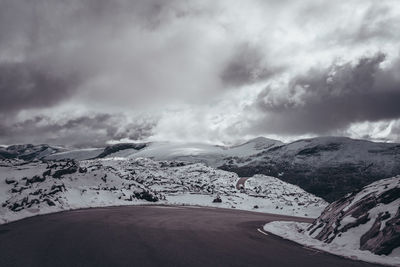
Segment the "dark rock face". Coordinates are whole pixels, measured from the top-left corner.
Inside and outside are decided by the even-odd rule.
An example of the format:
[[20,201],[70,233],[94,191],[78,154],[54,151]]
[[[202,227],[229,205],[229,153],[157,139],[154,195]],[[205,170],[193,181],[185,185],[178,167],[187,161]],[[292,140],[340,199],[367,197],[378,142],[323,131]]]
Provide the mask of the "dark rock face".
[[146,147],[146,144],[144,143],[137,143],[139,144],[133,143],[120,143],[122,144],[117,144],[109,146],[107,146],[101,154],[96,157],[99,158],[103,158],[111,154],[122,150],[131,149],[140,150]]
[[159,200],[157,196],[155,196],[152,192],[145,190],[141,191],[143,192],[136,192],[134,193],[134,197],[137,199],[142,199],[151,202],[157,202]]
[[[379,255],[383,254],[387,255],[391,253],[393,249],[400,246],[400,190],[400,176],[382,180],[365,187],[360,191],[352,193],[330,204],[319,217],[313,223],[307,230],[308,234],[321,241],[329,243],[345,234],[351,229],[367,223],[373,221],[372,226],[361,236],[355,237],[360,239],[360,249],[367,250]],[[397,213],[392,211],[397,209]]]
[[73,160],[68,160],[64,163],[65,162],[60,162],[51,166],[50,169],[55,169],[55,170],[52,176],[54,178],[60,178],[64,175],[68,174],[72,174],[78,171],[79,167],[79,163],[77,161]]
[[379,214],[370,230],[361,237],[360,242],[360,248],[363,250],[369,250],[374,253],[379,255],[383,254],[386,255],[390,254],[392,250],[399,246],[400,246],[400,207],[395,216],[395,217],[387,221],[382,231],[380,231],[381,226],[384,219],[384,213]]
[[37,175],[36,175],[31,178],[27,178],[26,181],[26,186],[30,185],[29,184],[42,182],[45,181],[46,178],[43,176],[41,177]]
[[217,196],[217,197],[213,199],[213,203],[221,203],[222,201],[221,197],[219,196]]

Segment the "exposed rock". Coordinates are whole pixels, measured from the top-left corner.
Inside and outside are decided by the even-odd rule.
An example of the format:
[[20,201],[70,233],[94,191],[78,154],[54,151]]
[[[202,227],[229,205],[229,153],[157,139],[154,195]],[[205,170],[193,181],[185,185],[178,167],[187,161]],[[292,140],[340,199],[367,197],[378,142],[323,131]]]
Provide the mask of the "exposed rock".
[[221,203],[222,201],[221,197],[219,196],[217,196],[217,197],[213,199],[213,203]]
[[79,165],[77,161],[72,160],[68,160],[64,165],[58,166],[53,167],[56,168],[62,168],[60,169],[55,170],[55,171],[52,176],[54,177],[52,178],[60,178],[64,175],[68,174],[72,174],[78,171],[79,167]]
[[26,181],[26,186],[27,186],[33,183],[36,183],[45,181],[46,178],[44,177],[45,176],[41,177],[37,175],[36,175],[31,178],[27,178]]
[[16,181],[12,179],[6,178],[5,180],[6,184],[11,184],[16,183]]
[[135,198],[140,199],[146,200],[150,202],[157,202],[159,200],[158,197],[153,194],[150,191],[144,190],[141,192],[135,192],[134,194]]
[[50,176],[51,174],[51,169],[46,170],[44,173],[43,171],[43,175],[42,173],[43,177]]
[[[324,242],[329,243],[344,238],[359,238],[359,248],[363,250],[368,250],[376,254],[390,254],[392,250],[400,246],[400,176],[395,177],[382,180],[365,187],[361,190],[348,195],[330,204],[319,217],[313,223],[307,230],[308,234],[313,237]],[[351,231],[352,228],[362,227],[360,229],[365,229],[361,236],[351,236],[362,231]]]

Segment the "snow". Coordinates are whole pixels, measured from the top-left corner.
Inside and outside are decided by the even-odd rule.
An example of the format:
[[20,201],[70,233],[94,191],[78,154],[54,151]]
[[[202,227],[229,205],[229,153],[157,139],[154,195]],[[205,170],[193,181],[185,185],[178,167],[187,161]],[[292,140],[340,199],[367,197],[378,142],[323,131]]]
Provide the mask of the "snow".
[[343,209],[345,211],[367,195],[372,194],[378,195],[386,191],[396,187],[399,187],[400,181],[394,177],[395,178],[390,178],[379,180],[371,184],[366,186],[361,190],[347,207]]
[[[275,140],[259,137],[240,145],[230,147],[213,145],[202,143],[159,142],[148,143],[145,148],[139,150],[133,149],[127,149],[108,155],[107,158],[119,157],[130,158],[151,158],[157,160],[178,160],[192,162],[199,162],[204,163],[210,166],[217,167],[223,165],[227,158],[233,157],[246,158],[257,154],[266,149],[283,144],[282,142]],[[103,149],[92,148],[94,149],[81,149],[58,153],[55,153],[46,157],[47,160],[71,159],[82,160],[94,158],[100,154]]]
[[[330,208],[323,213],[314,224],[310,224],[291,222],[273,222],[265,225],[264,229],[269,232],[294,241],[303,245],[343,256],[370,262],[400,266],[400,247],[396,248],[389,256],[379,256],[369,251],[360,249],[360,238],[371,229],[377,219],[383,214],[391,215],[381,221],[380,230],[384,229],[386,221],[393,219],[396,215],[400,206],[400,198],[394,199],[389,202],[378,202],[373,207],[364,208],[363,214],[367,215],[369,219],[365,222],[351,226],[350,225],[358,220],[352,216],[352,212],[342,218],[332,216],[335,220],[333,225],[327,229],[332,229],[330,235],[322,241],[315,239],[318,234],[329,225],[332,219],[326,219],[333,214],[342,214],[346,211],[357,210],[356,208],[365,204],[364,200],[373,197],[378,198],[382,193],[387,192],[400,187],[400,176],[379,180],[365,187],[355,195],[349,195],[331,204]],[[326,225],[321,227],[320,223]],[[338,229],[334,228],[339,225]],[[328,240],[330,242],[322,242]]]
[[56,160],[67,159],[84,160],[94,158],[104,151],[104,149],[102,148],[89,148],[87,149],[79,149],[62,152],[52,154],[45,157],[46,160]]
[[[334,254],[355,260],[360,260],[373,263],[384,264],[394,266],[400,266],[400,258],[397,250],[389,256],[379,256],[368,251],[364,251],[354,248],[353,244],[349,245],[346,243],[338,243],[334,242],[329,244],[323,242],[315,239],[305,233],[307,228],[312,224],[295,222],[277,221],[268,223],[264,226],[264,230],[268,232],[279,236],[310,248],[316,249]],[[351,243],[351,237],[346,240]]]
[[[27,182],[34,176],[42,177],[43,173],[50,170],[53,176],[55,171],[66,167],[61,165],[66,162],[43,162],[4,161],[0,166],[0,201],[2,205],[0,209],[0,223],[8,222],[39,214],[79,208],[111,206],[116,205],[134,205],[150,203],[142,199],[137,199],[136,194],[146,191],[159,199],[158,204],[197,205],[215,207],[231,208],[306,217],[316,217],[326,207],[327,203],[295,186],[289,185],[275,178],[258,175],[247,180],[246,189],[242,191],[236,189],[236,184],[239,179],[237,174],[212,168],[200,163],[192,164],[174,161],[155,161],[146,158],[128,159],[121,157],[80,161],[79,168],[87,170],[64,175],[60,178],[53,178],[50,174],[43,181]],[[212,203],[217,196],[221,197],[223,203]],[[54,170],[50,167],[53,163],[57,165]],[[51,206],[46,201],[50,201],[55,205]]]

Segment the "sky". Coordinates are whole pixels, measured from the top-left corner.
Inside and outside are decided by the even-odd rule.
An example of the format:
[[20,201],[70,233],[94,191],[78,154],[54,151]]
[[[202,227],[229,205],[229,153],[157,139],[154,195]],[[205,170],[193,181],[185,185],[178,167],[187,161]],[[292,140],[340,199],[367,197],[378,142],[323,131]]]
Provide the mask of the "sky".
[[359,0],[337,1],[305,0],[250,0],[246,1],[212,0],[67,0],[0,0],[0,144],[29,143],[45,143],[79,147],[100,146],[112,142],[172,141],[234,144],[260,135],[284,141],[317,136],[342,136],[388,142],[400,142],[400,3],[396,0]]

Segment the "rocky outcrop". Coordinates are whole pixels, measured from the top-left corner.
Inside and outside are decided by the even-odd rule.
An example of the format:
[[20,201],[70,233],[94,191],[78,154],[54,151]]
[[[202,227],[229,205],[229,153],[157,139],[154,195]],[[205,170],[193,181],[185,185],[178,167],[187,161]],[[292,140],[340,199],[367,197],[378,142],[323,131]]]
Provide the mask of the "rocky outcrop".
[[63,164],[59,165],[55,164],[53,165],[55,169],[54,173],[52,175],[53,178],[60,178],[64,175],[68,174],[72,174],[78,171],[79,167],[79,163],[76,161],[72,160],[68,160]]
[[121,143],[119,144],[118,144],[107,146],[101,154],[96,157],[99,158],[103,158],[113,153],[115,153],[122,150],[131,149],[139,150],[144,148],[147,145],[144,143]]
[[328,243],[336,242],[340,244],[340,240],[353,239],[359,240],[359,248],[362,250],[368,250],[379,255],[383,254],[387,255],[391,253],[393,249],[400,246],[400,176],[386,179],[374,183],[357,192],[354,192],[330,204],[318,218],[313,223],[307,230],[309,235],[321,241]]

